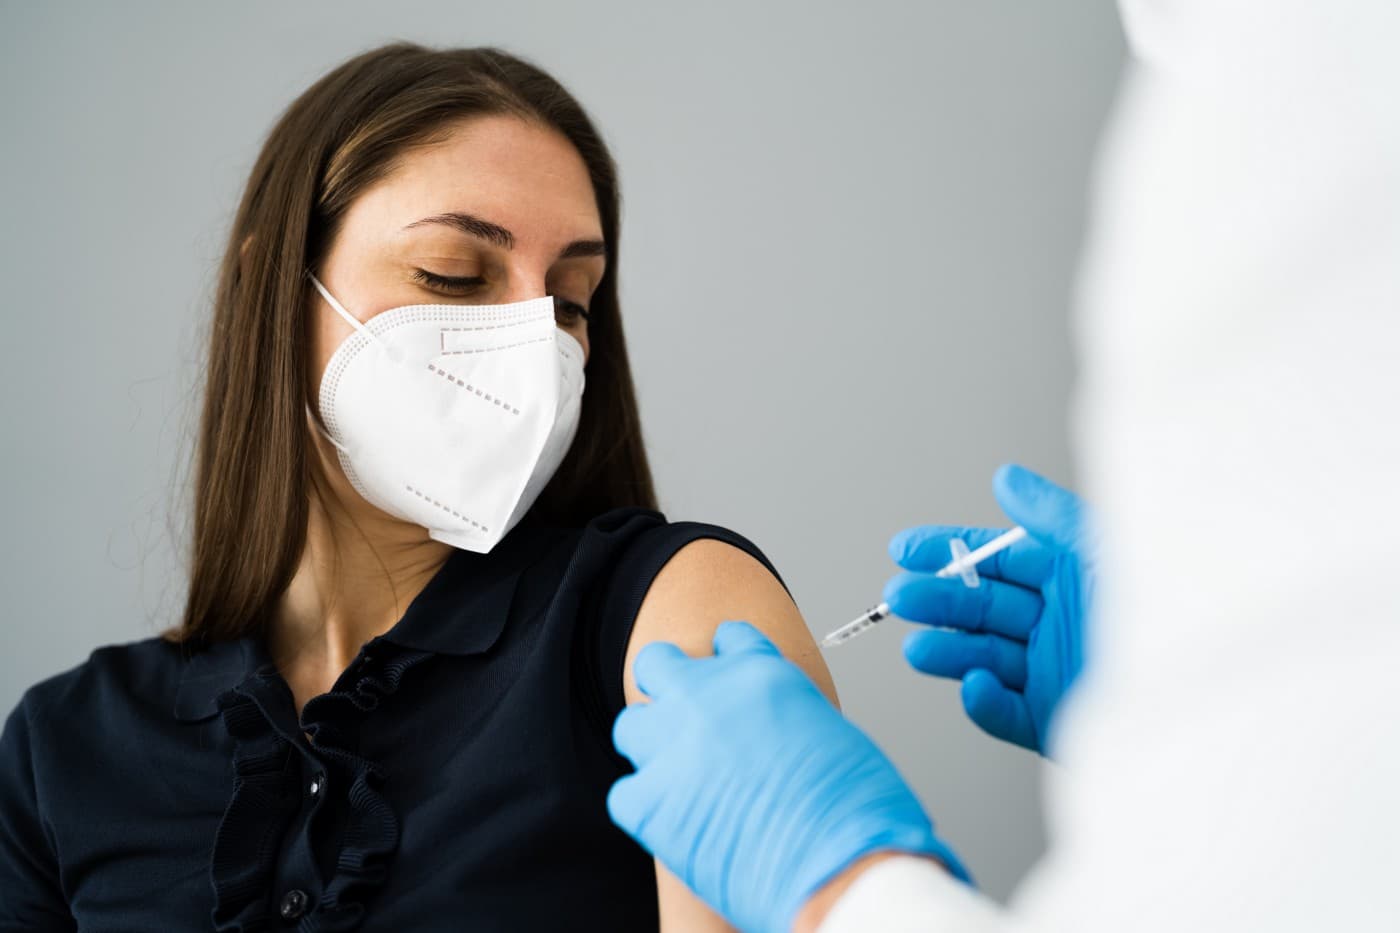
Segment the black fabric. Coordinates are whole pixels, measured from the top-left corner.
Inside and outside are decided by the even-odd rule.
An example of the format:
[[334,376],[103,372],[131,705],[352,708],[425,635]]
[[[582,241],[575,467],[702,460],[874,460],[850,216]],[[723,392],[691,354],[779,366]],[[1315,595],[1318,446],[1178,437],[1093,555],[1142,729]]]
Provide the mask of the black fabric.
[[369,641],[329,691],[308,701],[299,719],[291,693],[257,638],[217,644],[195,653],[154,639],[97,649],[83,665],[32,687],[8,720],[0,744],[0,930],[538,930],[650,930],[658,925],[651,858],[607,820],[607,789],[627,768],[610,744],[610,725],[623,704],[622,661],[638,607],[657,572],[683,546],[702,537],[727,541],[772,567],[752,543],[718,526],[668,522],[657,512],[629,508],[605,514],[583,528],[563,529],[522,522],[487,556],[456,550],[391,630]]

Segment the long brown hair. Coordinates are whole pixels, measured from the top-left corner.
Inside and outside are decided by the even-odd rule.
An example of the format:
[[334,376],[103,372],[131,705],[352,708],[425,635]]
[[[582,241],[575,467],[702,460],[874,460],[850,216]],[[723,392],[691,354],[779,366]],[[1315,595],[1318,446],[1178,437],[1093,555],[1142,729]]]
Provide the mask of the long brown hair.
[[314,474],[306,415],[309,351],[306,270],[315,268],[325,255],[349,206],[367,186],[387,175],[407,149],[439,141],[450,124],[471,116],[511,114],[557,129],[572,142],[588,167],[607,246],[607,269],[590,304],[588,380],[576,442],[531,514],[556,523],[579,524],[615,506],[656,506],[619,313],[617,278],[619,197],[614,163],[598,133],[578,102],[552,77],[516,57],[491,48],[436,50],[397,42],[359,55],[324,76],[293,102],[272,130],[257,159],[232,227],[215,294],[204,403],[197,435],[190,581],[183,620],[163,635],[172,642],[199,644],[263,631],[276,601],[291,581],[304,546]]

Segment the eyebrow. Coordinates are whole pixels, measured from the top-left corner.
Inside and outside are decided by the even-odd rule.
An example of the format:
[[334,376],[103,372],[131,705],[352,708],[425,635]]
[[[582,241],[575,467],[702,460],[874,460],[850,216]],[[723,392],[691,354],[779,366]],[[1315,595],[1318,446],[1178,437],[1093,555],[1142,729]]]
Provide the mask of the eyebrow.
[[[489,242],[506,249],[513,249],[515,244],[514,233],[501,226],[466,213],[456,212],[447,212],[420,219],[405,226],[405,230],[427,225],[444,225]],[[570,243],[561,253],[559,259],[607,255],[606,243],[601,240],[580,240]]]

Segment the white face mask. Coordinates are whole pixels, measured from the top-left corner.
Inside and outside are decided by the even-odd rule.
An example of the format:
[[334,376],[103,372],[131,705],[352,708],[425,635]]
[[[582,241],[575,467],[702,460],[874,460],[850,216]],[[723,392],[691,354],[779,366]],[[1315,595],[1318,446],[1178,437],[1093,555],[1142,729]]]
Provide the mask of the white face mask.
[[337,448],[344,473],[362,497],[383,511],[427,528],[432,538],[465,550],[486,553],[524,516],[565,457],[577,429],[584,383],[584,350],[577,340],[557,327],[553,297],[499,305],[410,305],[387,310],[361,324],[312,274],[311,281],[331,306],[355,329],[330,359],[320,384],[319,404],[327,438]]

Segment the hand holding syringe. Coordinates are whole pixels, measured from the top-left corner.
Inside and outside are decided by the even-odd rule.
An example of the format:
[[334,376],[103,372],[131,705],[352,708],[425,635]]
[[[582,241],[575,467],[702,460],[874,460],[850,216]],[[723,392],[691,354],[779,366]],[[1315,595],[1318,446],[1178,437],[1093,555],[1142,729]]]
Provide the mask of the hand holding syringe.
[[[1043,753],[1051,720],[1061,698],[1082,667],[1085,623],[1095,588],[1097,543],[1086,508],[1079,497],[1022,467],[1006,466],[998,470],[992,485],[998,504],[1015,526],[1011,530],[935,524],[906,528],[891,539],[888,553],[902,571],[884,586],[884,603],[822,639],[823,648],[843,644],[897,610],[899,617],[915,624],[903,641],[902,652],[909,665],[922,673],[961,681],[961,697],[968,716],[988,733]],[[986,560],[981,577],[974,567]]]
[[[950,540],[951,561],[935,573],[935,577],[946,578],[960,576],[967,587],[979,587],[980,581],[975,568],[978,563],[1007,548],[1026,537],[1026,529],[1016,526],[993,540],[971,552],[961,538],[954,538]],[[859,617],[828,634],[820,642],[821,647],[830,647],[845,643],[873,627],[891,614],[889,605],[883,602]]]

